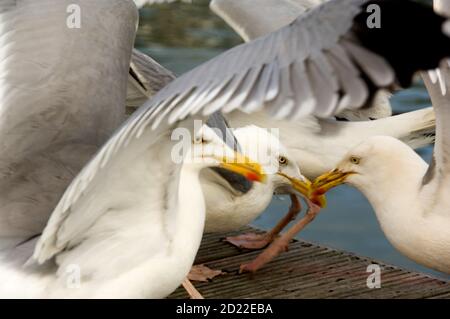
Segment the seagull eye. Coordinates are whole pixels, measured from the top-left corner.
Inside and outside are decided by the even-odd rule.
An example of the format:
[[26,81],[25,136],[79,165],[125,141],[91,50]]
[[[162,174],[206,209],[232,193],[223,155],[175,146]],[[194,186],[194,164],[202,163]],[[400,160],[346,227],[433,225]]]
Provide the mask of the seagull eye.
[[360,164],[361,160],[361,158],[355,156],[351,156],[353,157],[350,157],[350,161],[351,163],[356,165]]
[[280,156],[279,159],[279,164],[282,165],[287,165],[288,161],[288,159],[286,157],[282,156]]
[[196,136],[194,139],[194,143],[196,144],[200,144],[204,143],[204,140],[202,136]]

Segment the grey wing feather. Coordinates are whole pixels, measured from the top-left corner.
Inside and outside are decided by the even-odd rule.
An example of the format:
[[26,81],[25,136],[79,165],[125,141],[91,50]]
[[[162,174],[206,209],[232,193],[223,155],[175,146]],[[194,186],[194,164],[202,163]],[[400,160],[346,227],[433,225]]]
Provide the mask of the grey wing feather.
[[222,138],[231,149],[235,149],[236,151],[240,151],[241,149],[237,139],[234,135],[225,118],[220,112],[214,112],[208,119],[206,124],[212,128],[217,129],[220,137]]
[[[20,0],[0,0],[1,55],[0,62],[0,134],[1,138],[0,145],[0,232],[1,236],[30,236],[42,230],[52,210],[70,182],[87,161],[108,138],[123,120],[123,102],[116,103],[124,100],[128,68],[137,17],[137,10],[131,1],[115,0],[42,0],[38,1]],[[91,13],[83,16],[82,29],[71,29],[66,26],[68,5],[78,4],[82,11]],[[105,28],[105,24],[111,19],[115,23]],[[114,37],[111,41],[103,42],[107,36]],[[123,19],[116,21],[117,15]],[[97,19],[101,12],[102,20]]]
[[422,75],[425,84],[432,101],[433,106],[436,118],[436,137],[432,164],[429,166],[428,171],[424,177],[423,183],[426,184],[441,178],[445,174],[450,171],[450,126],[447,124],[450,123],[450,67],[446,61],[445,64],[439,70],[427,72]]
[[[344,75],[338,73],[329,60],[330,53],[333,48],[339,47],[342,54],[350,61],[356,44],[352,46],[353,52],[348,52],[342,44],[348,41],[344,37],[349,31],[352,24],[353,17],[360,12],[360,1],[345,0],[341,1],[332,1],[311,11],[300,17],[293,23],[269,35],[259,38],[252,42],[234,48],[185,74],[162,89],[145,107],[154,114],[150,115],[154,128],[167,117],[171,123],[201,111],[207,116],[218,110],[229,112],[237,108],[245,109],[250,106],[254,110],[270,105],[285,118],[294,115],[302,115],[310,113],[324,117],[332,115],[339,105],[342,108],[362,105],[348,105],[348,100],[337,100],[335,94],[339,88],[345,92],[354,87],[343,87],[341,83]],[[297,109],[302,106],[303,97],[293,93],[285,84],[298,78],[308,79],[312,87],[307,94],[313,93],[312,100],[326,102],[324,103],[310,103],[310,109],[303,113]],[[386,62],[382,67],[385,75],[383,83],[394,81],[394,73]],[[375,61],[379,67],[380,59],[375,59],[373,54],[367,54],[360,62]],[[323,91],[323,85],[332,90],[331,95]],[[336,17],[333,26],[325,18]],[[363,103],[367,98],[367,91],[358,102]],[[320,25],[316,24],[317,19],[323,21]],[[328,79],[324,85],[320,79]],[[346,92],[355,97],[356,93]],[[261,103],[257,106],[255,99]],[[323,64],[323,60],[330,63]],[[357,66],[362,69],[366,67]]]
[[162,66],[152,58],[134,49],[132,54],[130,66],[130,71],[127,92],[127,107],[130,112],[142,105],[149,99],[151,98],[161,89],[176,78],[175,74]]
[[[134,0],[135,3],[138,8],[140,8],[146,5],[161,4],[166,3],[170,3],[178,1],[176,0]],[[185,2],[190,3],[193,1],[191,0],[179,0]]]
[[287,25],[294,21],[299,16],[309,9],[326,1],[327,0],[212,0],[210,3],[211,10],[219,16],[229,25],[247,42],[270,33]]
[[[328,1],[326,0],[212,0],[209,7],[226,22],[247,42],[275,31],[280,28],[287,25],[295,20],[299,16],[314,7]],[[392,115],[392,110],[389,100],[389,92],[379,92],[374,100],[368,106],[363,109],[348,109],[338,114],[338,118],[353,121],[362,121],[387,117]],[[353,95],[358,94],[364,99],[366,88],[360,89],[354,86],[365,85],[355,77],[350,75],[346,68],[337,63],[333,56],[329,56],[330,61],[333,65],[333,67],[339,70],[338,74],[346,74],[346,80],[342,83],[346,88],[346,92],[353,94],[346,97],[352,101],[359,100],[359,98]],[[302,78],[295,86],[298,92],[302,90],[305,86],[309,86],[308,78]],[[306,92],[302,92],[303,101],[307,108],[312,106],[305,97]],[[378,70],[375,66],[372,70]],[[328,99],[336,97],[329,96]],[[328,100],[328,102],[333,102],[333,100]],[[299,107],[304,110],[305,107]]]

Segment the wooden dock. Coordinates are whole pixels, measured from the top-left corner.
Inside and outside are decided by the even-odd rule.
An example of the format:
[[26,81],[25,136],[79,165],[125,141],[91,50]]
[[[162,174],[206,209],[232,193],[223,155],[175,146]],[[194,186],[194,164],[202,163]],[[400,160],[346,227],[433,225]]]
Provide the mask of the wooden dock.
[[[450,298],[450,281],[439,280],[426,275],[405,270],[398,267],[384,264],[367,258],[302,241],[292,243],[288,252],[282,254],[255,274],[238,274],[239,265],[253,259],[260,251],[254,251],[240,250],[220,240],[229,234],[209,234],[204,237],[202,245],[198,254],[196,264],[204,264],[214,269],[220,269],[227,274],[214,278],[211,282],[203,283],[193,283],[205,298],[390,298]],[[368,289],[367,284],[367,278],[371,273],[366,272],[369,264],[378,264],[381,268],[381,288]],[[188,298],[187,294],[180,288],[169,297],[173,298]],[[256,231],[248,228],[243,231]]]

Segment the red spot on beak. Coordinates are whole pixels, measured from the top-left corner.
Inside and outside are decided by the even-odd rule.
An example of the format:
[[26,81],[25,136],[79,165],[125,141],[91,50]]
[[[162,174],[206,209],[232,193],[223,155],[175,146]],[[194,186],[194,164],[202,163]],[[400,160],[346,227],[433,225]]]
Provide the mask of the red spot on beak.
[[318,196],[322,195],[326,193],[325,189],[320,189],[320,188],[318,189],[313,192],[313,196]]
[[322,204],[318,198],[316,197],[315,197],[311,199],[312,200],[310,201],[316,205],[321,207],[322,205]]
[[251,181],[259,181],[260,179],[260,178],[257,174],[253,173],[248,173],[246,176],[247,179]]

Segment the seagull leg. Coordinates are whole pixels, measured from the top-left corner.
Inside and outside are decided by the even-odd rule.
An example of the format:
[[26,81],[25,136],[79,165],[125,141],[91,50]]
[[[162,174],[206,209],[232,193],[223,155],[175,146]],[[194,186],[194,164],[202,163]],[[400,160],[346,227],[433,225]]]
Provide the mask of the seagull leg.
[[220,270],[215,270],[208,267],[202,264],[198,265],[193,265],[187,277],[189,279],[188,280],[192,281],[207,282],[220,275],[226,274]]
[[182,285],[189,295],[191,299],[204,299],[204,298],[200,293],[193,285],[189,280],[190,279],[186,278],[185,279],[182,283]]
[[288,250],[288,246],[292,238],[312,221],[314,220],[320,210],[320,207],[311,202],[308,201],[308,210],[304,217],[301,219],[285,233],[280,237],[276,240],[266,249],[252,261],[249,263],[241,265],[240,269],[240,273],[247,272],[251,272],[253,273],[269,262],[282,252]]
[[295,220],[296,217],[301,210],[301,204],[296,195],[290,195],[291,203],[290,208],[288,212],[278,224],[269,232],[262,234],[258,234],[252,233],[239,235],[239,236],[228,237],[224,240],[239,248],[252,249],[261,249],[265,247],[275,240],[281,231],[293,220]]

